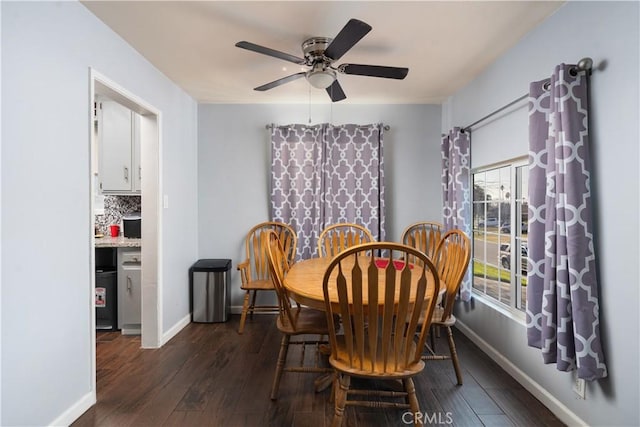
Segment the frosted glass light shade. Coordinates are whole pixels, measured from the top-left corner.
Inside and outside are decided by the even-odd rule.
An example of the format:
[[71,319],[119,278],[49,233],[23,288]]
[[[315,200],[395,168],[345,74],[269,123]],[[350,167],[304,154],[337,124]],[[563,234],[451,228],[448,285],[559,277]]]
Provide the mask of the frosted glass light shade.
[[332,85],[336,77],[335,73],[331,70],[312,70],[306,73],[306,77],[309,83],[314,87],[320,89],[324,89]]

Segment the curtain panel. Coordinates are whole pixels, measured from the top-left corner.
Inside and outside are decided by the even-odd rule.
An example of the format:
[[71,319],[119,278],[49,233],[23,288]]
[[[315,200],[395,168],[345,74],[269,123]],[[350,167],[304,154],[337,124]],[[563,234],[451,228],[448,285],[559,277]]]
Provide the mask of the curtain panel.
[[320,233],[326,226],[341,222],[357,223],[366,227],[377,240],[384,240],[384,207],[383,125],[379,124],[365,125],[340,125],[321,124],[313,126],[299,125],[274,126],[271,133],[272,162],[271,191],[271,216],[273,220],[290,224],[298,234],[298,259],[306,259],[317,255],[317,240]]
[[[463,132],[460,127],[456,127],[447,134],[442,136],[441,146],[442,168],[443,214],[443,222],[445,230],[458,229],[465,232],[468,236],[472,236],[471,231],[470,174],[470,132]],[[460,298],[468,302],[471,298],[472,284],[471,279],[472,273],[469,268],[460,286]]]
[[291,225],[297,233],[298,240],[297,259],[304,259],[309,258],[317,251],[316,244],[320,231],[320,225],[321,197],[322,160],[324,153],[322,141],[323,131],[322,126],[289,125],[285,126],[273,127],[271,133],[271,217],[273,221],[279,221]]
[[529,97],[529,120],[530,152],[528,249],[529,259],[526,312],[528,345],[541,349],[544,363],[556,363],[557,370],[566,371],[577,369],[578,378],[590,380],[606,377],[607,371],[600,341],[598,287],[593,236],[591,182],[588,129],[588,74],[574,66],[562,64],[556,67],[551,79],[531,83]]

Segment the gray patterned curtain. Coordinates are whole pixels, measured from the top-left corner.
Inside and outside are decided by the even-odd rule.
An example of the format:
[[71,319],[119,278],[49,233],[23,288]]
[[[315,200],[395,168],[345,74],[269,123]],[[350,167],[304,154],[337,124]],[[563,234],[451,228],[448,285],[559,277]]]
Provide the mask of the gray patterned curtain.
[[272,154],[271,201],[271,215],[273,220],[290,224],[298,234],[298,259],[306,259],[317,255],[317,239],[321,231],[328,225],[340,222],[356,223],[367,227],[377,240],[384,240],[384,207],[383,128],[381,124],[333,126],[327,123],[313,126],[300,125],[274,126],[271,134]]
[[310,258],[317,250],[317,238],[320,232],[321,192],[322,163],[324,155],[324,148],[322,143],[323,131],[322,126],[289,125],[285,126],[273,127],[271,133],[271,149],[272,153],[271,178],[271,219],[289,224],[296,230],[298,239],[297,258],[302,259]]
[[[462,132],[460,127],[455,127],[447,135],[443,135],[441,144],[442,166],[443,212],[443,223],[446,230],[459,229],[471,237],[471,210],[469,182],[470,178],[470,132]],[[472,291],[471,270],[469,269],[460,286],[460,298],[465,301],[470,300]]]
[[600,341],[598,287],[593,239],[591,185],[588,130],[588,74],[573,65],[558,65],[550,80],[535,82],[530,85],[529,131],[530,135],[529,219],[528,234],[529,261],[527,295],[527,333],[529,345],[541,349],[544,363],[556,363],[557,369],[563,371],[577,370],[579,378],[590,380],[606,377],[607,371]]

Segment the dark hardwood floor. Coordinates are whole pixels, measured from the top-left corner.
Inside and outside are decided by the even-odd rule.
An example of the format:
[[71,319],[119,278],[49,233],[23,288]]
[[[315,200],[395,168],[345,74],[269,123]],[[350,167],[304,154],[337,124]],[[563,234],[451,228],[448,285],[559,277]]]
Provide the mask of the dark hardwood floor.
[[[284,373],[278,399],[275,403],[268,398],[280,343],[280,335],[275,326],[275,317],[261,314],[248,321],[243,335],[236,334],[240,316],[233,316],[229,322],[213,324],[190,324],[161,349],[141,350],[139,337],[123,336],[116,332],[97,333],[97,403],[74,423],[74,427],[95,426],[330,426],[334,406],[329,401],[330,390],[314,393],[314,374]],[[459,332],[455,337],[464,376],[464,386],[457,386],[451,361],[430,361],[415,381],[421,407],[428,424],[464,426],[559,426],[563,425],[552,413]],[[411,419],[401,410],[349,407],[345,419],[345,426],[401,426]],[[300,357],[299,346],[292,346],[288,361]],[[447,351],[444,335],[438,339],[438,348]]]

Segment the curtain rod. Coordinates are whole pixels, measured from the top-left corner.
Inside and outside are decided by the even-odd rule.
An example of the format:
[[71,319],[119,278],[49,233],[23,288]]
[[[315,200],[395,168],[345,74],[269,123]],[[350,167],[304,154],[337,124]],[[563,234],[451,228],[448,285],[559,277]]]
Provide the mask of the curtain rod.
[[[271,124],[269,124],[265,125],[265,128],[268,129],[272,129],[277,125]],[[383,128],[384,130],[389,131],[391,129],[389,125],[384,125]]]
[[[499,108],[476,121],[462,128],[461,131],[463,132],[471,130],[472,127],[488,119],[517,103],[527,98],[528,98],[529,94],[525,94],[518,98]],[[577,66],[579,70],[586,70],[590,74],[592,70],[593,61],[590,57],[586,57],[577,62]]]

